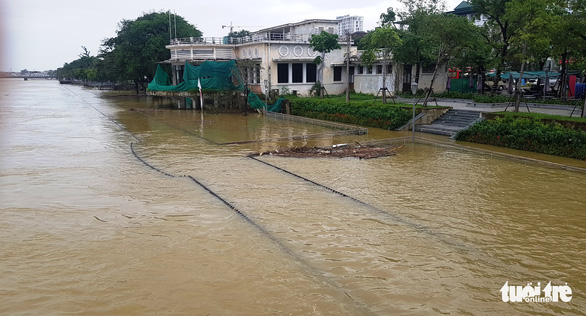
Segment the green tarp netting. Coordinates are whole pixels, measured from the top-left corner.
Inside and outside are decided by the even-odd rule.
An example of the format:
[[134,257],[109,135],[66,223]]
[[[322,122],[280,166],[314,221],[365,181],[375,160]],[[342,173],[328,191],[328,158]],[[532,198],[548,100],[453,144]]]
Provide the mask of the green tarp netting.
[[[205,61],[200,66],[194,66],[186,62],[183,77],[184,81],[177,85],[173,86],[170,81],[167,73],[158,65],[154,78],[147,88],[152,91],[199,91],[198,81],[201,81],[201,87],[202,91],[244,91],[244,86],[242,82],[240,74],[234,60],[226,62]],[[268,105],[260,100],[256,94],[249,92],[247,98],[249,103],[253,109],[265,109],[269,112],[280,112],[283,98],[279,98],[273,105]]]
[[265,108],[268,112],[281,112],[281,103],[284,99],[285,98],[280,98],[272,105],[267,105],[265,102],[261,101],[257,95],[249,91],[248,96],[248,102],[253,109],[261,109]]
[[168,75],[158,64],[153,81],[148,85],[148,89],[154,91],[182,91],[199,90],[198,85],[198,79],[201,83],[202,91],[243,91],[244,87],[234,60],[226,62],[220,62],[206,61],[198,66],[194,66],[186,62],[183,75],[183,82],[174,86],[170,83]]

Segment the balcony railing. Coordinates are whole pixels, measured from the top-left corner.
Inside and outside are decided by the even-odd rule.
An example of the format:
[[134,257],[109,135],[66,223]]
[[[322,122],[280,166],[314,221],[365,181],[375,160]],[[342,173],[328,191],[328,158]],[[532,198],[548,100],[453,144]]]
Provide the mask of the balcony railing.
[[308,42],[313,34],[306,35],[302,35],[286,33],[269,33],[265,33],[256,35],[241,37],[204,37],[176,38],[171,41],[171,45],[234,45],[257,42],[274,41],[306,42]]

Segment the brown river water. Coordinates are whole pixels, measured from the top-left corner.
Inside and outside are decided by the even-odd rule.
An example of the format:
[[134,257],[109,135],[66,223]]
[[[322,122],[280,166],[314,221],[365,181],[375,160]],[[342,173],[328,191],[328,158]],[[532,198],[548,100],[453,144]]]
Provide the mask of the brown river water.
[[[168,110],[169,102],[60,84],[53,80],[0,80],[0,314],[5,315],[452,315],[584,314],[586,310],[586,174],[444,147],[408,142],[395,156],[372,159],[305,159],[261,156],[256,160],[245,157],[249,153],[290,146],[321,146],[405,135],[373,129],[368,135],[326,136],[332,128],[284,121],[255,114],[202,114],[196,111]],[[503,302],[500,290],[507,281],[509,285],[566,285],[573,290],[570,302]],[[323,134],[313,140],[296,140],[295,136]],[[220,145],[262,139],[267,141]]]

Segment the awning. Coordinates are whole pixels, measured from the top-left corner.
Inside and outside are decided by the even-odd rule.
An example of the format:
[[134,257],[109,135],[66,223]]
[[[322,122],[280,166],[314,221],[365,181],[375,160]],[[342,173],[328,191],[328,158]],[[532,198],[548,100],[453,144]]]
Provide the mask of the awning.
[[[547,77],[551,79],[555,79],[559,77],[561,73],[555,72],[549,72],[541,71],[524,71],[523,74],[523,79],[537,79],[541,78],[545,79],[547,74]],[[511,77],[511,75],[513,79],[517,79],[521,76],[519,72],[503,72],[500,77],[503,79],[507,79]]]

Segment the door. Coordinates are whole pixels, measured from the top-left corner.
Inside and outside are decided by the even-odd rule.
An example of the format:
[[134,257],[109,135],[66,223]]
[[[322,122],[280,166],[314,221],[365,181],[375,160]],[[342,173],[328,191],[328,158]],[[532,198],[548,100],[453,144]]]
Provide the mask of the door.
[[403,92],[410,93],[411,91],[412,71],[412,66],[410,65],[404,65],[403,74],[403,86],[402,90]]

